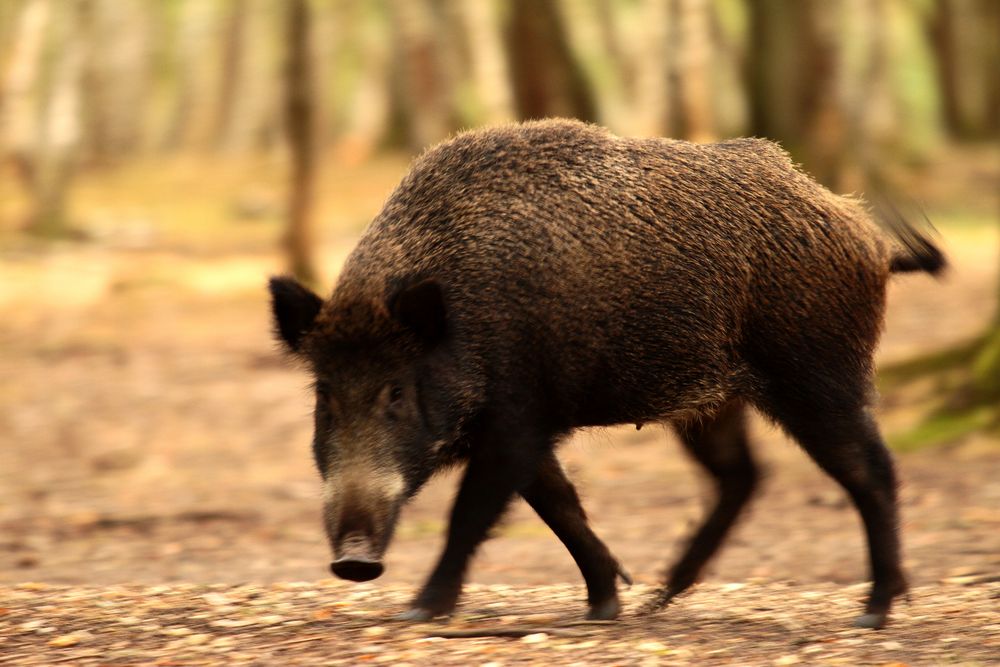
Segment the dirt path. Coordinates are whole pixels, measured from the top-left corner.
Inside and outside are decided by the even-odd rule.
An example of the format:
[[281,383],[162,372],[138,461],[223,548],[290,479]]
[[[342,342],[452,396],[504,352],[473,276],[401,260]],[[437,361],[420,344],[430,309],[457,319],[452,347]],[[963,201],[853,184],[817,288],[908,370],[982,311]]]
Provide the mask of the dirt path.
[[914,589],[910,604],[901,605],[891,626],[878,633],[849,627],[848,620],[856,611],[862,587],[796,586],[783,583],[706,585],[656,615],[640,616],[632,611],[648,592],[639,585],[625,594],[626,616],[616,623],[581,623],[578,591],[564,585],[517,590],[506,586],[473,587],[461,615],[449,624],[404,625],[390,618],[407,600],[408,588],[367,585],[355,587],[329,581],[258,586],[59,587],[28,585],[0,588],[0,660],[3,664],[160,665],[268,664],[627,665],[991,665],[1000,664],[1000,583],[950,584]]
[[[697,591],[654,619],[628,617],[617,626],[562,629],[543,638],[426,639],[427,631],[387,623],[430,569],[439,547],[455,476],[437,478],[406,511],[387,561],[387,574],[375,585],[354,587],[325,580],[328,553],[318,522],[318,488],[308,455],[310,402],[304,376],[274,354],[259,279],[270,270],[268,258],[194,258],[158,253],[83,252],[4,261],[6,281],[0,288],[0,443],[0,664],[144,663],[161,658],[183,663],[248,662],[423,662],[429,655],[442,664],[531,662],[633,664],[656,658],[666,664],[948,664],[997,664],[1000,606],[996,581],[1000,574],[1000,450],[995,442],[973,441],[960,448],[900,456],[906,565],[916,589],[912,607],[902,606],[891,629],[876,635],[848,629],[867,573],[858,518],[839,489],[780,434],[758,420],[754,424],[755,449],[769,471],[762,493]],[[708,488],[664,430],[623,428],[580,434],[560,452],[597,530],[638,581],[628,603],[655,581],[703,511]],[[477,558],[459,625],[552,627],[582,615],[580,575],[562,546],[523,504],[516,506]],[[989,316],[997,245],[993,236],[964,239],[960,232],[949,240],[957,268],[943,285],[918,276],[894,285],[882,359],[897,359],[974,334]],[[890,428],[909,419],[905,402],[896,401],[881,414]]]

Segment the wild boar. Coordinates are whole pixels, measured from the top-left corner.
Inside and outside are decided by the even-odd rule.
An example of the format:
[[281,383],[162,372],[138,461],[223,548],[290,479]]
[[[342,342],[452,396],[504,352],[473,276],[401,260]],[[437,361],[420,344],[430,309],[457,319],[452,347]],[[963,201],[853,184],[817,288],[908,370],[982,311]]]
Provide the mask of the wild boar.
[[402,505],[439,469],[467,463],[453,506],[444,553],[403,619],[419,620],[452,613],[472,555],[515,494],[524,498],[567,547],[586,580],[590,618],[615,618],[620,611],[616,585],[621,566],[589,527],[577,494],[555,458],[555,446],[576,428],[662,422],[675,427],[687,451],[716,481],[718,501],[650,604],[658,608],[693,584],[750,497],[758,476],[743,424],[750,406],[781,425],[826,472],[845,488],[865,523],[873,585],[859,626],[882,627],[893,601],[908,588],[900,563],[895,468],[871,414],[873,356],[883,319],[887,281],[893,271],[939,272],[944,256],[922,233],[903,223],[895,240],[878,226],[859,201],[833,194],[800,171],[778,145],[756,138],[701,145],[672,140],[619,138],[596,126],[553,119],[463,133],[425,152],[391,195],[344,265],[332,295],[326,301],[287,277],[270,283],[277,334],[287,349],[307,362],[316,380],[314,456],[324,484],[324,516],[336,576],[359,581],[377,578]]

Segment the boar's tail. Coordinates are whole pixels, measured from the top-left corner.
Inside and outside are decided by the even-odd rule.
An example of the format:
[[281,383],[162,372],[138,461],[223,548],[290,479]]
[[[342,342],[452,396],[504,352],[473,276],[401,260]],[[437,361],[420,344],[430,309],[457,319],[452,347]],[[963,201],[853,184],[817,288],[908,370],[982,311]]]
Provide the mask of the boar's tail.
[[926,229],[934,230],[934,227],[920,209],[913,204],[923,219],[923,229],[919,229],[909,222],[896,206],[887,200],[882,200],[876,208],[876,220],[891,234],[901,247],[896,248],[891,256],[890,269],[891,273],[900,273],[921,271],[937,276],[947,267],[947,258],[928,236]]
[[908,249],[896,253],[892,256],[890,264],[890,273],[900,273],[922,271],[938,276],[948,264],[942,252],[923,236],[917,238],[914,245],[906,244]]

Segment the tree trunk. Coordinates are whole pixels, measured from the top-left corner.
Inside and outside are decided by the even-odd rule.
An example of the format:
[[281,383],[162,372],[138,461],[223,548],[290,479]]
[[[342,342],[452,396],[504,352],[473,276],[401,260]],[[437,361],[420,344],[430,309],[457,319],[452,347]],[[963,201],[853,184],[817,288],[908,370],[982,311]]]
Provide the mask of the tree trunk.
[[459,34],[464,36],[462,58],[466,65],[466,77],[474,108],[468,113],[470,124],[493,124],[508,121],[513,117],[509,77],[499,28],[498,9],[495,2],[484,0],[469,2],[461,0],[449,0],[449,6],[455,18]]
[[5,156],[14,163],[25,187],[30,187],[31,177],[31,157],[40,131],[37,109],[39,105],[38,74],[42,64],[42,54],[45,43],[45,37],[50,19],[51,6],[47,0],[30,0],[24,6],[11,32],[11,44],[0,95],[0,146]]
[[714,137],[714,125],[712,109],[710,48],[711,44],[711,8],[707,0],[675,0],[674,8],[680,47],[677,68],[679,87],[679,104],[681,133],[684,138],[699,142],[711,141]]
[[283,242],[290,272],[299,280],[309,285],[315,285],[318,278],[313,258],[314,233],[312,221],[316,156],[314,138],[314,89],[311,66],[310,19],[308,0],[288,0],[286,7],[286,31],[287,45],[285,105],[285,127],[291,155],[291,172],[286,233]]
[[345,97],[340,106],[342,117],[337,128],[340,134],[337,139],[339,157],[353,164],[362,161],[373,153],[390,126],[392,78],[390,67],[390,31],[378,9],[382,9],[381,3],[374,5],[366,0],[343,0],[336,4],[334,20],[343,25],[352,25],[353,29],[343,31],[341,44],[337,55],[340,65],[336,70],[339,77],[350,78],[347,84],[342,84],[336,87],[343,90]]
[[238,0],[230,19],[229,29],[232,43],[228,45],[216,105],[218,112],[214,134],[217,146],[226,151],[237,153],[268,147],[280,132],[280,105],[273,102],[280,97],[280,81],[271,64],[282,56],[276,48],[276,35],[272,31],[273,21],[281,15],[273,0]]
[[938,0],[932,31],[938,64],[939,78],[943,94],[942,108],[950,130],[954,136],[972,139],[985,137],[1000,123],[991,113],[995,108],[992,96],[997,87],[1000,48],[997,33],[999,9],[995,0]]
[[85,157],[97,164],[107,164],[131,155],[141,146],[150,77],[147,16],[143,4],[132,0],[86,0],[82,30],[87,38],[87,52],[83,68],[83,99],[82,106],[86,140]]
[[801,101],[801,113],[804,121],[803,150],[806,166],[818,180],[835,190],[839,190],[842,174],[846,132],[846,125],[840,93],[842,88],[843,62],[840,51],[844,46],[838,42],[838,15],[842,8],[842,2],[829,0],[808,0],[800,16],[799,32],[804,50],[802,59],[805,70],[801,81],[805,84]]
[[[232,130],[235,124],[234,119],[239,113],[239,108],[245,100],[241,99],[239,86],[247,66],[246,57],[247,25],[250,13],[248,0],[231,0],[221,36],[222,44],[222,75],[220,79],[219,95],[215,108],[216,114],[212,134],[216,145],[225,148],[231,146],[234,139]],[[253,72],[254,77],[261,77],[264,72]]]
[[953,9],[949,0],[937,0],[935,14],[932,26],[933,45],[935,49],[943,116],[950,133],[956,135],[961,133],[962,124],[956,50]]
[[803,61],[804,39],[800,32],[807,0],[749,0],[749,40],[746,77],[750,108],[751,134],[784,142],[787,148],[796,149],[802,137],[801,92],[805,86],[802,75],[806,65]]
[[555,0],[511,0],[506,31],[506,39],[516,108],[520,119],[541,118],[555,116],[575,117],[587,121],[597,121],[596,103],[590,87],[569,48],[565,28]]
[[[49,237],[68,234],[67,201],[80,134],[80,78],[83,52],[80,34],[74,27],[81,17],[81,0],[70,0],[55,8],[50,0],[33,0],[24,8],[5,85],[4,137],[32,201],[26,229],[33,234]],[[47,42],[55,47],[46,77],[40,76]]]
[[434,4],[427,0],[389,0],[388,4],[395,49],[395,69],[398,106],[396,112],[400,119],[406,136],[406,141],[412,150],[420,150],[445,138],[454,127],[454,94],[453,83],[444,52],[442,34],[442,21]]
[[671,55],[673,51],[669,43],[671,14],[668,0],[642,0],[639,9],[639,23],[636,27],[637,46],[634,57],[634,70],[635,74],[634,95],[630,101],[633,108],[632,116],[635,132],[642,136],[655,136],[670,135],[672,127],[671,98]]
[[173,65],[175,82],[172,90],[173,108],[162,146],[166,150],[189,148],[203,148],[211,143],[214,93],[219,72],[217,56],[218,40],[213,37],[213,29],[217,24],[218,4],[201,0],[180,0],[178,10],[176,42]]

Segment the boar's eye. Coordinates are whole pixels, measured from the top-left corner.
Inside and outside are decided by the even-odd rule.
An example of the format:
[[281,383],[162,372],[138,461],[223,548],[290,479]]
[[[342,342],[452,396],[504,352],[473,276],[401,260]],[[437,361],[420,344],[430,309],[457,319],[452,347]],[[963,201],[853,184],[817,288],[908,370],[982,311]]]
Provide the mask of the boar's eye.
[[389,392],[389,401],[390,405],[398,403],[402,399],[403,395],[403,390],[401,386],[397,385],[391,385]]

